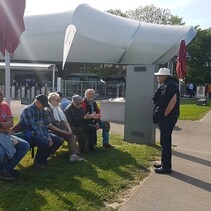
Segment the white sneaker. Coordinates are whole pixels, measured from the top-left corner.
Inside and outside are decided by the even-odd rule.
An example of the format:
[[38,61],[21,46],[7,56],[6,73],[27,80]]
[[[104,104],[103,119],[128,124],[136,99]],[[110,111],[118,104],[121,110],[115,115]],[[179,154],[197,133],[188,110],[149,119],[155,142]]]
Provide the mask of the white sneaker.
[[74,154],[70,156],[70,160],[71,162],[76,161],[83,161],[85,159],[80,157],[76,154]]

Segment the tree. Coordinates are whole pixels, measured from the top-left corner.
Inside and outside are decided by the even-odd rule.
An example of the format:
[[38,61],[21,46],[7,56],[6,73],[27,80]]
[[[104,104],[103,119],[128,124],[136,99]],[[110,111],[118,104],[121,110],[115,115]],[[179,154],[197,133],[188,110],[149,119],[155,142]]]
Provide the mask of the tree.
[[180,18],[177,16],[172,15],[169,9],[165,9],[156,7],[152,4],[153,5],[148,5],[144,7],[142,6],[140,6],[134,10],[127,10],[125,13],[120,10],[108,10],[107,12],[120,16],[136,20],[143,22],[158,24],[171,25],[184,25],[185,23],[186,22],[182,22],[182,18]]
[[[186,23],[182,22],[182,18],[180,18],[177,16],[172,15],[169,9],[158,8],[153,5],[149,5],[144,7],[140,6],[134,10],[128,10],[124,12],[119,9],[114,9],[116,10],[110,9],[105,12],[111,13],[111,14],[123,17],[150,23],[160,24],[181,25],[185,24]],[[117,69],[115,67],[111,69],[105,68],[107,69],[102,68],[100,72],[101,73],[96,73],[102,78],[104,78],[110,75],[119,75],[119,77],[126,74],[126,71],[122,71],[122,69],[121,68]],[[119,74],[121,73],[122,75]]]
[[119,16],[127,18],[127,16],[124,12],[119,9],[114,9],[116,10],[110,9],[107,11],[106,12]]
[[[190,54],[190,59],[187,63],[187,70],[188,74],[185,80],[187,82],[191,82],[199,85],[202,84],[207,84],[205,83],[211,84],[211,28],[203,30],[198,26],[194,26],[197,31],[197,35],[187,47],[189,56]],[[144,22],[158,24],[181,25],[185,24],[180,17],[172,15],[169,9],[158,8],[153,5],[149,5],[144,7],[140,6],[134,10],[129,10],[124,13],[120,10],[109,10],[107,11],[116,15],[137,20]]]
[[201,84],[207,84],[205,83],[211,84],[211,28],[203,30],[201,29],[198,26],[194,28],[197,30],[197,34],[193,40],[187,48],[188,48],[188,54],[189,54],[191,58],[188,62],[188,72],[186,80],[186,82],[192,82],[200,85]]

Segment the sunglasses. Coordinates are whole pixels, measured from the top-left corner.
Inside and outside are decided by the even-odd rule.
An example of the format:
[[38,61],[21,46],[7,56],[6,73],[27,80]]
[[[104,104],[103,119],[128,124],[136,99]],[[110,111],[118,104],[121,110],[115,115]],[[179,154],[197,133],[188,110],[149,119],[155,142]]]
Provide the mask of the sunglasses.
[[81,105],[83,103],[77,103],[77,106]]

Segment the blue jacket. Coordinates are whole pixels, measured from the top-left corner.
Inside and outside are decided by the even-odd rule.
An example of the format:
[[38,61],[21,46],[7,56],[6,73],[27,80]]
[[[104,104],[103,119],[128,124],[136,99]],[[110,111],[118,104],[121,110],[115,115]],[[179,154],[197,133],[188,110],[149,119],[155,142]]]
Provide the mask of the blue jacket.
[[11,159],[14,155],[16,152],[16,150],[14,146],[11,138],[10,135],[8,135],[4,133],[0,133],[0,145],[5,149],[6,153],[8,159]]

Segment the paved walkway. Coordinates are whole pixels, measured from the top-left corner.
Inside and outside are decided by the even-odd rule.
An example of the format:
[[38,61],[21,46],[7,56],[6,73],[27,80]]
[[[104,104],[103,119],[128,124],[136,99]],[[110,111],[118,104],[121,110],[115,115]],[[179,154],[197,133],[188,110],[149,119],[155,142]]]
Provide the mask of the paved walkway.
[[[140,185],[126,203],[120,207],[119,211],[189,211],[187,210],[196,211],[211,211],[211,111],[202,121],[178,121],[173,132],[173,144],[177,146],[173,153],[173,173],[169,175],[162,175],[156,174],[152,171],[151,175]],[[157,140],[159,140],[159,131],[156,132]],[[121,126],[114,124],[114,126],[121,130]]]
[[[173,173],[169,175],[163,175],[155,174],[153,170],[151,174],[141,185],[140,184],[130,198],[120,207],[119,211],[189,211],[187,210],[196,211],[211,211],[211,111],[202,121],[178,121],[173,132],[173,144],[177,146],[173,153]],[[11,107],[14,116],[18,116],[23,107],[20,103],[20,101],[11,101]],[[111,128],[111,132],[124,135],[124,125],[112,123]],[[157,129],[156,133],[157,140],[159,140],[159,132]]]

